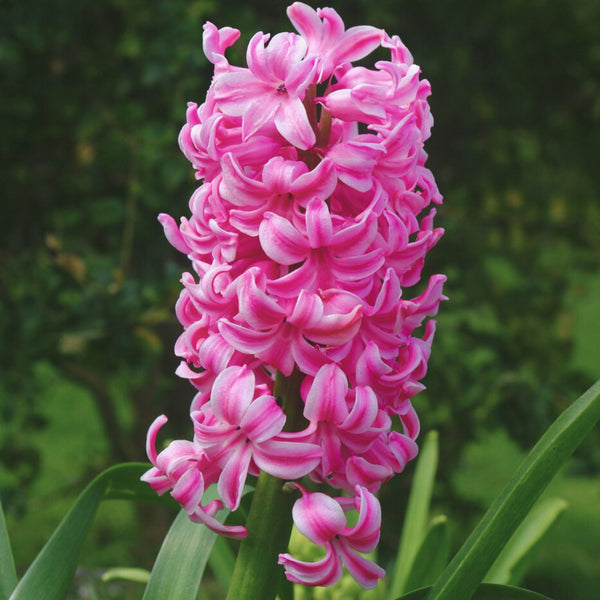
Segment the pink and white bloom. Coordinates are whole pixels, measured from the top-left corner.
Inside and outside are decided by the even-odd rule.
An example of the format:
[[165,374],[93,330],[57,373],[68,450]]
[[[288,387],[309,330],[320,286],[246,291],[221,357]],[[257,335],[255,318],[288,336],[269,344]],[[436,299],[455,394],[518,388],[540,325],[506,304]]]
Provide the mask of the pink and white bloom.
[[[325,557],[318,562],[310,563],[299,561],[289,554],[280,554],[278,562],[284,566],[287,579],[293,582],[314,586],[330,586],[340,579],[343,565],[359,583],[366,589],[372,589],[380,578],[385,575],[385,571],[375,563],[360,554],[371,552],[376,546],[379,539],[381,523],[381,511],[379,503],[373,494],[358,485],[355,489],[355,498],[333,498],[321,492],[310,493],[301,485],[294,483],[289,485],[301,491],[302,496],[294,505],[292,514],[294,523],[299,531],[313,543],[324,547],[326,551]],[[348,527],[344,511],[351,508],[358,510],[358,522],[352,527]]]
[[343,21],[337,12],[331,8],[319,8],[315,10],[307,5],[300,2],[295,2],[287,10],[287,14],[290,20],[307,44],[307,56],[317,58],[319,70],[319,81],[324,81],[328,79],[336,66],[363,58],[378,47],[385,32],[370,26],[357,26],[346,30]]
[[242,136],[246,140],[265,126],[273,126],[292,145],[305,150],[313,146],[316,140],[302,101],[310,84],[316,83],[316,60],[304,60],[306,55],[306,44],[303,39],[290,33],[281,33],[276,35],[269,41],[269,36],[258,32],[250,41],[247,53],[248,69],[218,74],[213,83],[214,96],[215,102],[224,114],[242,118]]
[[[291,581],[312,585],[330,585],[339,579],[344,566],[365,587],[372,588],[383,575],[381,568],[360,554],[375,549],[382,518],[374,493],[416,456],[419,421],[412,401],[423,388],[435,330],[434,318],[443,299],[444,275],[432,275],[417,294],[409,289],[420,283],[426,257],[444,232],[433,224],[442,198],[427,162],[425,146],[434,122],[427,101],[432,89],[400,39],[372,26],[346,27],[337,11],[294,2],[286,11],[296,32],[256,33],[247,45],[245,66],[231,64],[225,54],[241,35],[236,29],[205,24],[202,49],[215,72],[203,103],[190,102],[179,138],[180,148],[194,169],[198,184],[189,201],[189,214],[176,219],[164,213],[158,217],[168,241],[192,263],[181,279],[182,289],[174,311],[183,329],[174,347],[182,361],[176,372],[198,390],[191,405],[192,440],[175,440],[160,452],[156,447],[157,434],[167,418],[161,415],[149,428],[147,450],[152,467],[143,478],[159,493],[171,493],[193,519],[224,535],[244,537],[246,528],[221,524],[215,516],[221,508],[237,510],[247,478],[267,472],[301,494],[292,511],[297,528],[313,542],[325,547],[325,557],[316,563],[304,563],[285,553],[279,559]],[[294,413],[307,420],[301,431],[293,430],[274,390],[277,372],[301,380]],[[333,492],[309,492],[297,480],[305,477]],[[348,527],[344,512],[354,509],[360,514],[356,526]],[[370,68],[362,60],[379,47],[379,59]],[[205,491],[213,485],[218,498],[208,503]],[[339,489],[353,498],[341,498]]]
[[218,491],[226,506],[235,511],[239,506],[244,485],[249,472],[256,475],[262,470],[282,479],[297,479],[311,472],[319,461],[321,452],[318,446],[302,441],[305,437],[303,433],[281,435],[286,420],[285,415],[272,396],[256,385],[253,372],[244,365],[228,367],[215,379],[209,401],[191,414],[194,425],[195,440],[208,458],[222,469],[218,481]]
[[162,414],[150,427],[147,438],[147,454],[154,466],[141,477],[158,493],[162,494],[171,489],[171,494],[182,506],[193,521],[202,523],[212,530],[228,537],[241,538],[247,536],[247,530],[241,526],[225,526],[215,518],[216,513],[224,506],[220,500],[215,500],[203,506],[201,502],[205,489],[214,482],[220,469],[210,460],[198,445],[193,442],[178,440],[173,442],[158,455],[156,448],[156,437],[160,429],[168,419]]
[[311,384],[305,400],[304,416],[314,428],[309,439],[320,446],[322,453],[320,463],[311,474],[312,478],[325,483],[336,480],[336,486],[350,492],[354,490],[354,486],[345,482],[347,461],[354,456],[360,456],[366,453],[380,435],[391,428],[391,418],[379,407],[377,397],[371,388],[359,386],[351,390],[344,372],[335,364],[331,363],[320,368]]

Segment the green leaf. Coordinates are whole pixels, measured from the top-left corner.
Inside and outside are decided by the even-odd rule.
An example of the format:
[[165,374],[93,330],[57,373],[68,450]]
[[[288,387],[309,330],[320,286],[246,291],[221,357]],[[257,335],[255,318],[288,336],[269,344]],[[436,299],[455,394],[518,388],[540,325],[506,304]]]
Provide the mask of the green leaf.
[[447,517],[442,514],[432,520],[424,539],[416,555],[404,587],[407,590],[414,590],[432,584],[443,570],[447,563],[450,555],[450,532]]
[[[163,600],[170,598],[181,600],[195,600],[201,579],[217,535],[202,524],[192,523],[185,511],[181,510],[175,519],[164,540],[152,570],[150,579],[143,596],[143,600]],[[210,502],[217,497],[216,486],[211,486],[203,496],[203,501]],[[217,517],[220,521],[224,520],[229,511],[224,509]]]
[[235,561],[235,556],[228,543],[227,539],[221,536],[217,536],[211,553],[209,559],[209,565],[211,570],[222,589],[227,591],[233,572]]
[[179,510],[180,505],[174,500],[170,494],[159,496],[147,483],[140,480],[140,477],[148,470],[151,465],[147,463],[123,463],[107,470],[103,473],[110,473],[104,493],[103,500],[124,500],[162,505]]
[[541,494],[567,459],[600,418],[600,379],[555,420],[520,466],[512,478],[443,573],[438,579],[429,593],[426,600],[469,600],[502,550]]
[[149,465],[145,463],[124,463],[110,468],[98,475],[82,492],[69,512],[62,521],[29,568],[10,597],[10,600],[64,600],[69,588],[78,563],[80,551],[99,504],[104,499],[125,498],[142,501],[165,502],[165,499],[158,499],[156,493],[148,494],[149,485],[140,483],[139,478],[147,470]]
[[7,600],[17,584],[17,579],[12,551],[4,517],[1,501],[0,502],[0,600]]
[[30,600],[34,597],[38,600],[63,600],[66,596],[76,568],[81,547],[86,536],[98,506],[103,496],[107,483],[104,476],[106,472],[89,484],[38,555],[16,588],[9,600]]
[[484,580],[485,582],[512,585],[518,585],[528,570],[543,539],[549,530],[569,504],[561,498],[548,498],[534,507],[497,558]]
[[388,594],[388,599],[393,599],[407,589],[406,584],[417,552],[424,538],[426,526],[429,516],[429,511],[438,461],[438,435],[437,431],[430,431],[426,437],[417,462],[403,526],[392,582]]
[[[522,588],[488,583],[484,583],[479,585],[472,596],[472,600],[550,600],[547,596]],[[432,589],[433,588],[430,587],[417,590],[404,595],[396,600],[427,600]]]

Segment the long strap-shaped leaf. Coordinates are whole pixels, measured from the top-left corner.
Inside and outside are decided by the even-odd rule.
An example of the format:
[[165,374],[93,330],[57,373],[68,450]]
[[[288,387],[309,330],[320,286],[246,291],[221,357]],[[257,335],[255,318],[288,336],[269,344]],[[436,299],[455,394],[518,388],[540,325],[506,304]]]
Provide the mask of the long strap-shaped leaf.
[[535,556],[537,551],[545,537],[560,515],[566,510],[568,503],[560,498],[547,498],[536,505],[528,515],[499,555],[484,579],[484,582],[518,586],[520,584]]
[[391,600],[410,589],[407,585],[408,578],[414,563],[415,557],[423,541],[425,535],[438,462],[438,431],[430,431],[426,437],[418,458],[410,493],[391,584],[387,597]]
[[138,479],[147,470],[149,465],[142,463],[125,463],[113,467],[100,474],[87,486],[34,561],[11,595],[9,600],[63,600],[66,596],[78,563],[80,551],[99,504],[104,499],[127,498],[134,500],[166,503],[170,504],[174,501],[168,497],[159,498],[147,485]]
[[566,460],[600,418],[600,380],[565,410],[545,433],[524,461],[508,484],[429,592],[426,600],[469,600],[501,551],[541,494]]
[[441,573],[448,562],[451,547],[450,530],[447,517],[442,514],[432,519],[428,530],[415,556],[409,573],[403,587],[404,590],[414,590],[431,585]]
[[7,600],[10,594],[17,584],[17,579],[12,552],[4,518],[4,515],[1,502],[0,503],[0,600]]
[[[151,575],[142,600],[164,600],[170,598],[181,600],[192,600],[196,598],[201,579],[217,535],[206,527],[200,524],[191,523],[189,518],[185,511],[181,510],[172,525],[164,540],[152,570]],[[216,491],[214,487],[208,489],[203,496],[203,501],[209,502],[216,498]],[[223,511],[218,516],[219,520],[223,520],[227,515],[229,511]]]
[[[535,592],[521,588],[496,584],[485,583],[478,586],[471,600],[551,600],[545,596]],[[414,591],[400,597],[398,600],[427,600],[429,592],[433,589],[429,587]]]

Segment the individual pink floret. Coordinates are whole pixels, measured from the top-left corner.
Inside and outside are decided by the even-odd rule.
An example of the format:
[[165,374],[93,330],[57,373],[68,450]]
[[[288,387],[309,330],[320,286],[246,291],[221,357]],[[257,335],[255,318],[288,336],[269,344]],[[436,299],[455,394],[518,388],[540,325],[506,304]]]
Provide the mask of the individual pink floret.
[[224,506],[220,500],[214,500],[205,506],[201,504],[205,489],[216,480],[219,470],[196,443],[179,440],[174,441],[158,455],[156,448],[156,437],[160,429],[167,421],[166,416],[160,415],[149,428],[146,447],[148,456],[154,466],[141,477],[160,495],[172,488],[171,494],[182,506],[192,520],[203,524],[216,533],[235,538],[243,538],[248,534],[244,526],[225,526],[215,518],[215,514]]
[[[209,401],[191,415],[194,424],[195,440],[209,459],[222,469],[218,481],[218,491],[226,506],[232,510],[238,508],[248,473],[258,474],[259,469],[282,479],[297,479],[312,471],[320,459],[321,451],[317,445],[298,441],[289,435],[284,438],[280,437],[286,418],[282,410],[268,391],[256,386],[254,373],[245,366],[232,366],[224,370],[216,379],[213,385]],[[305,434],[297,433],[296,438],[303,439]]]
[[242,118],[242,135],[245,140],[260,130],[263,126],[272,124],[281,135],[291,144],[301,149],[307,149],[314,145],[316,138],[302,102],[309,85],[316,82],[316,60],[303,60],[306,54],[306,43],[299,37],[289,33],[276,34],[266,46],[269,36],[258,32],[250,41],[247,53],[248,69],[218,74],[213,82],[215,102],[225,114]]
[[294,2],[287,10],[288,17],[307,43],[307,56],[317,58],[319,70],[319,81],[323,81],[329,78],[337,65],[363,58],[375,49],[380,43],[384,32],[371,26],[361,26],[353,27],[346,31],[344,23],[338,13],[332,8],[319,8],[315,10],[302,2]]
[[[385,571],[375,563],[360,554],[372,551],[378,543],[381,524],[381,511],[379,503],[373,494],[358,485],[355,489],[356,498],[333,498],[320,492],[310,493],[301,484],[293,483],[288,485],[300,491],[303,495],[294,505],[292,514],[297,529],[314,544],[325,547],[326,556],[318,562],[310,563],[298,560],[286,553],[279,555],[279,563],[284,566],[287,579],[294,582],[312,586],[329,586],[340,580],[343,565],[364,589],[372,589],[380,578],[385,575]],[[358,522],[352,527],[348,527],[344,511],[354,507],[358,512]]]

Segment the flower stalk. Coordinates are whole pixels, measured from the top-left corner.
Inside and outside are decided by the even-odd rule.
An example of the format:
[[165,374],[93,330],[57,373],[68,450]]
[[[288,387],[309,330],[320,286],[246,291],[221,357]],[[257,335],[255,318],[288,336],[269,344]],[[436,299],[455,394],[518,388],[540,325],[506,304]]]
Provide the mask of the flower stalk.
[[[242,540],[236,561],[228,593],[227,600],[252,600],[258,598],[269,600],[275,597],[283,572],[277,561],[279,554],[286,551],[292,530],[292,506],[298,495],[283,487],[284,481],[263,471],[259,475],[246,525],[249,535]],[[285,430],[291,431],[297,429],[302,417],[302,404],[299,388],[302,377],[297,368],[288,378],[277,372],[275,384],[275,397],[281,401],[286,418]]]
[[259,476],[246,525],[249,535],[242,540],[236,561],[227,600],[252,600],[258,598],[265,600],[274,599],[283,573],[277,562],[278,555],[286,551],[292,528],[292,515],[291,511],[296,495],[283,490],[283,481],[263,471]]

